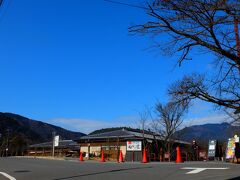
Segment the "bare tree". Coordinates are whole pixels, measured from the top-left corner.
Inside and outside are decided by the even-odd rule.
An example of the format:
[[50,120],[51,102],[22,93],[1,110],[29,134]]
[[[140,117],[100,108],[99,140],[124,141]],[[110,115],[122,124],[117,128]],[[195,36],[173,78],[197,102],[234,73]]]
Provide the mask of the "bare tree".
[[168,90],[169,95],[170,95],[175,102],[187,105],[194,99],[197,98],[204,101],[213,103],[213,104],[224,107],[228,109],[233,109],[235,113],[235,114],[239,113],[240,97],[239,91],[240,85],[240,80],[237,80],[233,82],[227,81],[221,83],[225,83],[220,86],[212,82],[208,82],[203,75],[196,74],[192,74],[188,76],[186,76],[181,80],[177,81],[170,86]]
[[[151,20],[141,24],[130,27],[129,31],[133,33],[142,34],[149,34],[156,38],[161,43],[156,43],[155,47],[159,48],[169,55],[179,55],[178,63],[180,67],[185,60],[191,60],[191,52],[195,50],[213,54],[215,57],[214,61],[216,66],[212,71],[211,75],[206,77],[201,75],[190,75],[185,77],[180,81],[176,82],[169,90],[169,94],[173,96],[173,99],[182,100],[182,103],[190,102],[192,99],[197,98],[231,110],[236,114],[240,112],[240,49],[239,32],[238,28],[240,16],[240,1],[234,0],[146,0],[146,6],[142,7],[151,18]],[[160,38],[162,37],[169,37],[167,38]]]
[[146,145],[145,140],[145,130],[147,129],[149,117],[150,117],[150,112],[146,107],[144,110],[138,113],[139,115],[139,119],[140,129],[142,130],[143,142],[143,147],[145,148]]
[[182,123],[183,122],[182,118],[187,109],[183,106],[179,106],[179,104],[175,104],[175,103],[170,102],[166,104],[165,105],[161,103],[157,103],[155,107],[156,118],[153,119],[153,127],[154,131],[160,135],[163,139],[164,140],[163,147],[166,153],[171,151],[171,147],[175,138],[174,136],[179,127]]

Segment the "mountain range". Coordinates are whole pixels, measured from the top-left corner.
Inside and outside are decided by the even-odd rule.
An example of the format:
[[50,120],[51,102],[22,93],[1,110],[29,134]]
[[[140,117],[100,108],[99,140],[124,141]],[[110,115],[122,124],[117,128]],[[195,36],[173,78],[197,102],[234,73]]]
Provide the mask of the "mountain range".
[[[10,113],[0,113],[0,133],[2,137],[0,140],[2,140],[7,137],[11,139],[22,137],[20,139],[26,143],[26,145],[50,141],[52,140],[52,132],[56,132],[57,135],[60,135],[61,139],[76,139],[86,134],[83,133],[70,131],[60,127],[56,126],[43,122],[30,119],[16,114]],[[182,129],[177,132],[177,137],[182,140],[191,142],[193,139],[207,142],[210,139],[215,139],[226,142],[228,138],[232,137],[236,134],[240,134],[240,126],[234,126],[228,123],[222,123],[220,124],[213,124],[195,125],[188,127]],[[108,128],[97,130],[89,134],[101,133],[124,128],[134,130],[128,127],[115,127],[113,128]],[[136,130],[140,131],[139,129],[135,129]]]
[[16,114],[10,113],[0,113],[0,133],[2,137],[2,141],[7,138],[10,140],[13,139],[20,138],[27,144],[31,144],[44,142],[51,141],[52,139],[52,133],[54,132],[58,135],[59,135],[61,139],[76,139],[86,134],[79,132],[75,132],[64,129],[60,127],[39,121],[33,120]]
[[[207,145],[209,140],[214,139],[224,143],[226,143],[228,139],[229,138],[233,137],[235,134],[240,135],[240,126],[234,126],[228,123],[220,123],[218,124],[213,124],[195,125],[187,127],[184,128],[176,132],[175,135],[177,139],[189,142],[191,142],[194,140],[203,144]],[[118,130],[125,128],[127,130],[135,131],[137,132],[141,132],[143,131],[139,129],[135,129],[128,127],[115,127],[111,128],[107,128],[96,130],[90,133],[90,134],[94,134],[107,132],[111,131]],[[146,131],[144,132],[151,133],[150,131]]]
[[179,138],[186,141],[198,140],[205,141],[205,142],[211,139],[215,139],[223,142],[227,142],[228,138],[230,138],[234,136],[236,133],[239,137],[240,133],[240,126],[234,126],[228,123],[222,123],[218,124],[210,124],[198,125],[194,125],[189,127],[185,127],[185,128],[177,132]]

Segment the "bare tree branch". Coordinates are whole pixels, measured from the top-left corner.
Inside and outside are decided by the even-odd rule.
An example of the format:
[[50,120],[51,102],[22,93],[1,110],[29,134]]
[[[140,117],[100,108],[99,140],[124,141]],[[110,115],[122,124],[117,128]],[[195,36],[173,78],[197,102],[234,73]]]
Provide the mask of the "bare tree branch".
[[[169,89],[169,93],[175,101],[178,101],[183,104],[188,104],[193,99],[197,98],[214,104],[226,108],[230,109],[236,113],[240,113],[240,46],[238,28],[240,17],[240,1],[232,0],[146,0],[146,5],[144,9],[151,18],[151,20],[141,24],[129,27],[129,32],[139,34],[154,35],[158,40],[160,36],[162,41],[158,43],[158,47],[163,50],[165,54],[171,55],[176,54],[180,56],[177,62],[180,67],[183,61],[191,59],[191,52],[194,50],[203,50],[207,53],[211,53],[216,57],[215,62],[216,66],[210,76],[206,77],[199,75],[190,75],[175,83]],[[162,37],[169,37],[167,38],[161,38]]]

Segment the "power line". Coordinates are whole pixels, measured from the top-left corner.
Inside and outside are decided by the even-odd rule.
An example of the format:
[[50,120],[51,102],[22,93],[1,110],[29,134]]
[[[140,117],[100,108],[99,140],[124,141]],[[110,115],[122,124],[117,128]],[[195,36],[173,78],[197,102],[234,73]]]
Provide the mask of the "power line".
[[147,7],[137,5],[125,3],[123,2],[111,0],[104,0],[104,1],[115,4],[118,4],[131,7],[143,9],[147,10],[149,8],[145,8]]

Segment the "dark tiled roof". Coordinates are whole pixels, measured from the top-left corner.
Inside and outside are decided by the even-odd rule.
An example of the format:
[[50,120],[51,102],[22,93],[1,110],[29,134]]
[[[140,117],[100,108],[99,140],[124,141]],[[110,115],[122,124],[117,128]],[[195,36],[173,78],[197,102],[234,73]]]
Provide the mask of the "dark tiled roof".
[[[71,140],[60,140],[59,142],[59,146],[57,147],[61,148],[74,147],[78,147],[78,145],[75,141]],[[43,143],[35,144],[28,146],[31,148],[39,148],[37,147],[46,148],[51,148],[52,146],[52,142],[47,142]]]
[[[114,138],[143,138],[143,134],[139,132],[129,131],[130,130],[120,129],[122,130],[117,130],[108,132],[95,134],[91,135],[83,136],[79,139],[81,140],[92,139],[102,139],[111,138],[109,139]],[[150,139],[156,139],[156,138],[160,139],[160,136],[156,135],[154,136],[153,134],[149,134],[145,133],[144,136],[145,138]]]
[[[124,129],[118,130],[116,130],[108,132],[95,134],[84,136],[77,140],[75,141],[79,142],[82,140],[91,140],[96,139],[94,140],[101,139],[113,139],[117,138],[130,139],[134,139],[134,138],[138,139],[142,139],[143,137],[143,133],[141,132],[127,130],[123,128]],[[163,138],[159,135],[152,132],[149,133],[148,131],[144,133],[144,138],[148,140],[155,140],[153,139],[159,140],[163,140]],[[175,140],[176,143],[186,144],[190,144],[190,143],[183,141]]]
[[92,139],[107,138],[122,138],[129,137],[133,137],[135,136],[128,131],[123,129],[121,130],[117,130],[109,132],[100,133],[91,135],[83,136],[79,139]]

